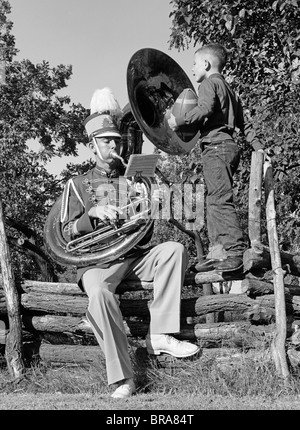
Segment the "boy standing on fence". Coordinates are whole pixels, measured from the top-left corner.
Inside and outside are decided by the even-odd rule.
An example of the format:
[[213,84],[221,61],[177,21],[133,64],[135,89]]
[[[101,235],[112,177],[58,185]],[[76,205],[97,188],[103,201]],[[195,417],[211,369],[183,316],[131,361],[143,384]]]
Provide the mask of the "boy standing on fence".
[[198,105],[182,117],[174,117],[172,113],[168,122],[171,129],[175,131],[182,126],[193,126],[198,125],[200,132],[200,142],[202,150],[202,157],[203,175],[207,190],[206,204],[207,208],[207,226],[210,245],[210,251],[207,257],[203,258],[196,266],[197,271],[204,271],[216,269],[224,272],[237,270],[243,267],[243,254],[248,245],[244,238],[243,232],[240,226],[233,200],[233,176],[237,169],[240,158],[240,149],[234,140],[237,128],[244,134],[247,140],[255,150],[263,150],[262,146],[256,137],[251,125],[244,120],[243,110],[240,100],[225,80],[221,73],[227,61],[227,51],[221,44],[208,44],[198,49],[194,56],[193,73],[197,82],[200,83],[198,93]]
[[[116,388],[112,395],[113,398],[126,398],[135,393],[134,376],[128,349],[127,337],[116,291],[119,284],[125,279],[153,282],[153,300],[149,308],[150,322],[146,342],[147,351],[151,354],[165,353],[181,358],[192,356],[199,351],[199,347],[191,343],[178,340],[168,334],[180,332],[180,315],[181,291],[188,262],[188,255],[184,246],[179,243],[169,241],[147,249],[140,248],[132,250],[121,258],[106,263],[100,262],[77,270],[77,281],[87,294],[89,299],[87,316],[97,340],[105,355],[108,384],[116,384]],[[119,160],[115,158],[114,153],[120,154],[121,137],[117,124],[117,119],[120,114],[119,105],[108,88],[95,92],[91,102],[91,115],[85,120],[85,127],[90,139],[90,144],[96,158],[96,166],[88,172],[70,180],[65,188],[62,207],[62,225],[65,239],[68,241],[91,232],[95,229],[99,221],[106,223],[115,221],[120,211],[119,206],[109,203],[110,192],[115,197],[121,176],[121,166]]]

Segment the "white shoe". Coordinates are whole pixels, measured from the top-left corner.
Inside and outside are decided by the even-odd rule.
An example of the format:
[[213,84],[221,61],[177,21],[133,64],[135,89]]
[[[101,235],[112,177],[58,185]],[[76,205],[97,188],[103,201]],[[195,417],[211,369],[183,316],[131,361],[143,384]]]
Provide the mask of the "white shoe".
[[162,353],[166,353],[178,358],[183,358],[187,357],[192,356],[197,353],[200,349],[197,345],[184,341],[180,341],[171,336],[167,335],[146,335],[146,344],[147,350],[149,354],[158,355]]
[[136,389],[133,379],[125,379],[118,387],[113,393],[111,396],[113,398],[119,399],[123,399],[127,398],[131,396],[135,393]]

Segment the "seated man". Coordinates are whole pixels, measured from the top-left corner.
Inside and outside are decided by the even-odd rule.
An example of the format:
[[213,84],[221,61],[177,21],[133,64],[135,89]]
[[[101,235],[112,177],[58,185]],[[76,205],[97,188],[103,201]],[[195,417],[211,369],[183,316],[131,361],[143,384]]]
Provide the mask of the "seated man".
[[[89,300],[87,316],[97,340],[105,355],[108,384],[118,384],[112,395],[113,398],[125,398],[131,396],[135,391],[134,375],[128,350],[127,336],[124,329],[123,319],[115,293],[118,286],[124,279],[133,279],[153,282],[153,300],[150,306],[150,323],[146,341],[147,350],[151,354],[167,353],[180,358],[192,356],[200,350],[198,346],[188,342],[180,341],[168,334],[180,332],[180,317],[181,291],[188,262],[188,253],[182,244],[170,241],[153,247],[133,249],[121,258],[105,263],[100,261],[96,264],[78,268],[77,273],[78,284],[87,293]],[[96,160],[96,166],[86,173],[70,180],[65,188],[62,207],[62,220],[64,236],[68,241],[86,234],[94,230],[99,222],[115,222],[117,218],[123,215],[115,200],[118,191],[114,192],[120,185],[122,166],[118,157],[120,153],[120,134],[117,124],[117,119],[120,112],[119,105],[108,88],[95,91],[91,104],[91,114],[84,122]],[[153,232],[149,231],[147,241]]]

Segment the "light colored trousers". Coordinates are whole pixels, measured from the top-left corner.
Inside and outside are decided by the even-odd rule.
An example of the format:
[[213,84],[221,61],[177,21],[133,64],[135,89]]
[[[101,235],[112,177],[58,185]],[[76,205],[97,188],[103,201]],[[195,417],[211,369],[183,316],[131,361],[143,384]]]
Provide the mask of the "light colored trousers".
[[125,279],[153,282],[153,300],[149,308],[150,316],[150,322],[149,333],[153,334],[168,333],[178,333],[180,329],[180,316],[181,292],[188,261],[188,254],[183,245],[176,242],[170,241],[157,245],[146,254],[138,258],[129,258],[116,262],[112,262],[108,268],[92,268],[83,274],[82,281],[85,290],[89,298],[87,316],[97,340],[105,355],[108,385],[112,384],[121,380],[134,377],[129,354],[127,337],[124,327],[123,318],[119,306],[119,301],[115,293],[117,286]]

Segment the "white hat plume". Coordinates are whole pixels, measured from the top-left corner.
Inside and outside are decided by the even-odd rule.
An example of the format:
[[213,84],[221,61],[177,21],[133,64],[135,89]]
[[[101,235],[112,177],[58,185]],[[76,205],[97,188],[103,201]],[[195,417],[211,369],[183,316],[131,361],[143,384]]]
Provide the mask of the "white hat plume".
[[92,97],[90,107],[90,113],[91,115],[95,113],[104,114],[108,114],[117,118],[121,117],[123,113],[117,100],[112,92],[110,88],[106,87],[104,88],[95,90]]

